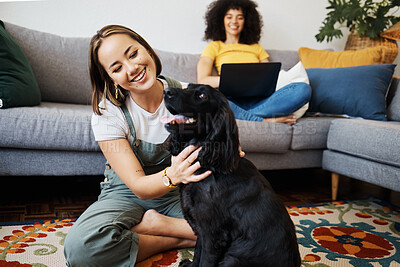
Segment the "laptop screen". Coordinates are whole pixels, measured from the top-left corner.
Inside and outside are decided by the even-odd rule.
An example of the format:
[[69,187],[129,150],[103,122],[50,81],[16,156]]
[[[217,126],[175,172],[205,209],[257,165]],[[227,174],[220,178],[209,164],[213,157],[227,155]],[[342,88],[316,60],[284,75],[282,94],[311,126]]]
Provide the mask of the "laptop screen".
[[281,66],[281,62],[270,62],[266,63],[237,63],[223,64],[221,70],[220,82],[219,89],[227,98],[231,99],[240,98],[238,99],[249,98],[266,98],[273,94],[275,90]]

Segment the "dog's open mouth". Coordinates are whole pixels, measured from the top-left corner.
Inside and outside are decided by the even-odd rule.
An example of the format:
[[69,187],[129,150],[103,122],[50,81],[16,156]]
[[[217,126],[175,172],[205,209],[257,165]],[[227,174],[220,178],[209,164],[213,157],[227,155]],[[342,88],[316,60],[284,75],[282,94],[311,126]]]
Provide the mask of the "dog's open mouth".
[[182,125],[193,126],[196,124],[197,120],[192,117],[187,117],[183,115],[169,115],[171,116],[166,115],[161,118],[161,122],[165,124],[172,125]]

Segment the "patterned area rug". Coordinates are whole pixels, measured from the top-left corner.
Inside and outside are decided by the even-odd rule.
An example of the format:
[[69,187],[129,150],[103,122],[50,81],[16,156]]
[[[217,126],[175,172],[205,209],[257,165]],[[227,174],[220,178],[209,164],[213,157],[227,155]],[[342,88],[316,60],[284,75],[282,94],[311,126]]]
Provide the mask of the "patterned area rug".
[[[363,200],[326,203],[316,205],[300,206],[286,206],[296,227],[302,261],[302,266],[308,267],[345,266],[376,266],[389,267],[400,266],[400,209],[384,201],[374,198]],[[63,243],[68,230],[74,224],[72,219],[18,224],[3,224],[0,229],[0,267],[6,266],[65,267],[65,260],[63,254]],[[183,250],[174,250],[157,255],[135,266],[137,267],[178,266],[181,260],[186,258],[193,259],[193,248]]]

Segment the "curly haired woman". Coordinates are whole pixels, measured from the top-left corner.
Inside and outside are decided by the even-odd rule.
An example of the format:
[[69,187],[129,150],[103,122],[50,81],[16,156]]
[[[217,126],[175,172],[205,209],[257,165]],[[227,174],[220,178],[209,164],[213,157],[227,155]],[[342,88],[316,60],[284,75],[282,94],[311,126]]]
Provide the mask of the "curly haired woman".
[[[259,43],[263,24],[261,16],[257,10],[257,4],[251,0],[216,0],[209,5],[205,16],[206,26],[204,40],[211,40],[204,50],[199,60],[197,67],[197,77],[198,83],[207,84],[215,88],[219,88],[221,66],[225,63],[243,63],[268,62],[269,55]],[[282,88],[269,97],[252,102],[235,99],[228,100],[236,118],[242,120],[254,121],[277,122],[285,123],[291,125],[295,124],[297,119],[293,113],[299,109],[307,103],[311,96],[311,89],[309,85],[305,83],[291,83]],[[217,68],[218,76],[213,75],[213,67]]]

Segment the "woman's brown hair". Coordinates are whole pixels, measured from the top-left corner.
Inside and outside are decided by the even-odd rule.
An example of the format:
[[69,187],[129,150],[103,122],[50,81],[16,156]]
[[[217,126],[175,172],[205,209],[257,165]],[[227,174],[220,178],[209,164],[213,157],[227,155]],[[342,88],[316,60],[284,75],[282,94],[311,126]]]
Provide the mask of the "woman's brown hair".
[[102,114],[99,108],[99,104],[105,97],[112,103],[117,106],[121,106],[125,101],[128,92],[119,86],[119,89],[123,92],[117,99],[115,96],[116,89],[113,82],[101,64],[98,57],[98,51],[104,39],[113,34],[126,34],[143,46],[151,56],[155,62],[157,76],[161,73],[162,67],[161,61],[153,49],[141,36],[134,31],[126,27],[119,25],[108,25],[99,30],[92,38],[90,42],[89,53],[89,70],[92,88],[92,107],[94,112],[99,115],[103,115]]

